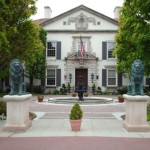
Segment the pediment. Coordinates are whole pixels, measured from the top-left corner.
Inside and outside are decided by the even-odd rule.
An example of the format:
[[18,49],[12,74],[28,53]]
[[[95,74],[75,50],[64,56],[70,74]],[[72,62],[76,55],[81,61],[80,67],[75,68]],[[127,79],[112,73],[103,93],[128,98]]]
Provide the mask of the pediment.
[[95,56],[94,52],[93,54],[86,52],[85,51],[85,55],[84,58],[78,57],[77,52],[72,53],[68,54],[68,56],[64,59],[67,60],[82,60],[80,59],[85,60],[97,60],[99,59]]
[[[66,27],[62,26],[65,21],[67,28],[71,29],[71,26],[68,26],[75,23],[75,26],[77,30],[85,30],[89,29],[87,27],[88,24],[93,24],[95,27],[96,23],[96,22],[100,21],[99,23],[101,24],[101,20],[102,21],[110,25],[113,25],[114,27],[118,26],[118,21],[115,20],[98,12],[87,7],[83,5],[78,6],[70,10],[55,17],[45,21],[46,22],[41,23],[40,25],[46,29],[48,29],[50,26],[52,30],[53,24],[55,28],[57,25],[59,28]],[[95,19],[96,18],[98,19]]]

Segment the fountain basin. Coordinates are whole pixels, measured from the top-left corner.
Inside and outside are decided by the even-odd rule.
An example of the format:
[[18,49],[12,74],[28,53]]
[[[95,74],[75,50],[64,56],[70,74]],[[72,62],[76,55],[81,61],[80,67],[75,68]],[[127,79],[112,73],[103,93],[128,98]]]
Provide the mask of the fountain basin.
[[82,104],[103,104],[114,103],[114,100],[112,98],[98,97],[84,97],[84,100],[83,101],[79,101],[79,98],[77,97],[57,97],[55,98],[50,98],[45,102],[49,103],[62,104],[73,104],[79,102]]

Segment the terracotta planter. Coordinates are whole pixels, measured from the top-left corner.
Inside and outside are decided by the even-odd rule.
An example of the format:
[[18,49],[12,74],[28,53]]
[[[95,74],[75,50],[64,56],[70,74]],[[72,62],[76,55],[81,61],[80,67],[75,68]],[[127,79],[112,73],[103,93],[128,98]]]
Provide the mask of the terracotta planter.
[[82,120],[70,120],[71,126],[72,131],[80,131],[81,124]]
[[38,102],[43,102],[43,99],[45,98],[38,98]]
[[119,103],[120,103],[124,102],[124,98],[122,97],[118,97],[118,99]]

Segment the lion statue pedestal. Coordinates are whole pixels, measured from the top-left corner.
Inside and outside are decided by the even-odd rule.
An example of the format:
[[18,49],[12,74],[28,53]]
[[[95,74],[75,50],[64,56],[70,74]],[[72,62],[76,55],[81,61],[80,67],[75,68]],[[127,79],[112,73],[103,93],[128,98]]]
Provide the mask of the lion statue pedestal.
[[29,100],[32,96],[31,94],[27,94],[26,91],[26,87],[24,82],[23,81],[23,66],[20,61],[21,60],[15,59],[11,61],[10,66],[10,73],[11,89],[10,94],[3,97],[3,98],[7,103],[7,119],[6,123],[4,127],[4,130],[11,131],[25,131],[30,128],[32,124],[29,118],[29,108],[30,100]]
[[139,96],[141,95],[134,96],[128,95],[126,94],[122,96],[125,98],[126,104],[125,110],[126,114],[125,120],[124,121],[123,126],[126,131],[133,132],[145,132],[150,131],[150,127],[147,122],[147,101],[150,100],[150,97],[148,96]]
[[125,108],[126,114],[125,120],[123,124],[124,129],[131,132],[145,132],[150,131],[150,128],[147,122],[147,101],[150,100],[150,98],[149,96],[145,96],[143,90],[143,84],[144,70],[144,66],[140,60],[138,59],[132,63],[130,77],[130,83],[128,87],[128,93],[122,96],[125,98],[126,104]]
[[30,119],[29,118],[29,108],[30,100],[29,100],[32,96],[31,94],[27,94],[25,95],[6,95],[2,98],[7,102],[7,120],[5,125],[4,128],[5,131],[25,131],[31,127],[32,125],[32,123]]

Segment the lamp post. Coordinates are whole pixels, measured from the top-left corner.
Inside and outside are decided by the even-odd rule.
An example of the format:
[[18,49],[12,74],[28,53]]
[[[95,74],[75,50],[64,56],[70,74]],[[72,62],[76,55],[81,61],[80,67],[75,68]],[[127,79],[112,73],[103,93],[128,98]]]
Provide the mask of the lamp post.
[[72,79],[72,74],[70,73],[69,72],[69,76],[70,84]]
[[92,84],[94,79],[94,74],[92,72],[91,76]]

